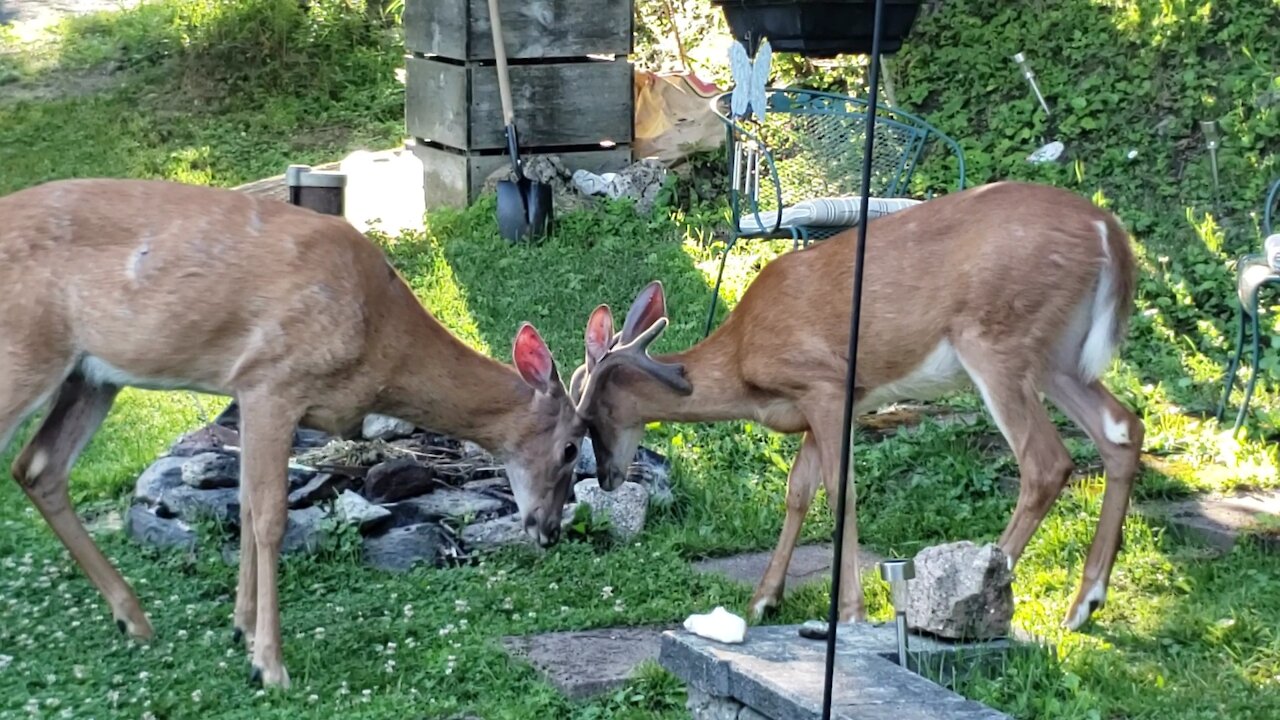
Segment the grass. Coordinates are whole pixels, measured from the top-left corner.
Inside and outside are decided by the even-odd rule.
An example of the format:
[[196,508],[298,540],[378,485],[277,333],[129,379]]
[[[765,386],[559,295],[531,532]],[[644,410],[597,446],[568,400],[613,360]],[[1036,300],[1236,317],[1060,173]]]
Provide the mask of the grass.
[[[386,574],[361,567],[353,537],[339,534],[318,556],[285,559],[281,577],[285,656],[296,689],[287,694],[249,690],[246,657],[229,640],[235,573],[214,551],[191,554],[143,549],[102,525],[97,540],[135,586],[157,629],[156,641],[143,647],[117,636],[98,596],[11,482],[0,487],[0,717],[284,717],[687,718],[681,684],[652,666],[619,693],[571,703],[498,647],[503,634],[675,622],[720,603],[742,612],[751,589],[691,572],[692,558],[772,547],[783,518],[785,475],[797,441],[743,422],[709,425],[656,424],[646,442],[673,458],[675,502],[654,512],[638,542],[622,546],[574,538],[543,554],[511,549],[470,567]],[[0,62],[28,99],[0,103],[0,193],[66,174],[157,176],[224,186],[278,172],[287,162],[331,160],[364,141],[392,141],[399,133],[396,42],[340,13],[319,32],[273,0],[208,3],[167,0],[139,10],[66,23],[52,43]],[[1083,633],[1064,633],[1057,625],[1071,599],[1100,503],[1102,484],[1095,471],[1067,490],[1030,545],[1018,572],[1016,625],[1049,644],[1014,654],[994,673],[943,679],[964,694],[1023,718],[1270,718],[1280,716],[1280,600],[1274,591],[1280,560],[1247,542],[1221,558],[1171,537],[1155,522],[1131,513],[1108,604]],[[583,323],[599,301],[620,309],[654,276],[665,281],[673,322],[655,349],[685,348],[699,338],[714,264],[699,238],[710,222],[707,209],[637,218],[624,203],[561,217],[557,235],[539,246],[510,247],[497,236],[491,197],[466,211],[435,212],[425,233],[378,239],[432,312],[471,345],[505,360],[518,322],[534,321],[566,374],[580,359]],[[1186,341],[1184,318],[1198,307],[1168,268],[1198,267],[1200,250],[1175,238],[1139,238],[1146,286],[1129,345],[1108,380],[1119,396],[1145,417],[1149,458],[1135,494],[1141,500],[1277,485],[1276,386],[1262,380],[1251,434],[1237,442],[1204,415],[1219,391],[1223,317],[1202,316],[1204,342]],[[994,540],[1011,514],[1016,467],[986,415],[973,426],[932,422],[879,442],[859,442],[856,459],[861,537],[875,551],[902,556],[943,540]],[[73,472],[72,495],[90,521],[124,509],[135,475],[178,435],[214,416],[224,401],[215,398],[127,390]],[[725,299],[732,304],[761,265],[787,246],[756,244],[736,249],[726,272]],[[800,589],[771,623],[824,616],[827,594],[820,585]],[[806,540],[829,539],[833,524],[820,497],[804,527]],[[864,577],[873,617],[887,617],[887,595],[878,578]],[[100,69],[112,67],[110,82],[87,93],[71,79]],[[1067,444],[1082,468],[1097,465],[1097,454],[1075,434]],[[277,69],[225,61],[228,54],[283,59]],[[1210,243],[1219,231],[1190,216],[1185,231]],[[345,60],[317,74],[304,71],[339,47]],[[947,399],[960,410],[981,407],[972,392]],[[219,67],[218,90],[203,76]],[[36,87],[60,91],[35,98]]]

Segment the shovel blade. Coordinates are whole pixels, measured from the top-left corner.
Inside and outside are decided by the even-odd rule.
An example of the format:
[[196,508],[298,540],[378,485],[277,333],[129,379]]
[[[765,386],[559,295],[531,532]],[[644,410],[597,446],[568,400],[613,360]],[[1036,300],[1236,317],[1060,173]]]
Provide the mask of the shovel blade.
[[501,236],[510,242],[516,242],[530,234],[527,205],[519,187],[515,182],[504,180],[497,183],[497,219]]
[[549,184],[525,181],[529,184],[527,188],[523,188],[527,211],[527,222],[534,237],[540,237],[550,233],[552,229],[554,214],[552,188]]

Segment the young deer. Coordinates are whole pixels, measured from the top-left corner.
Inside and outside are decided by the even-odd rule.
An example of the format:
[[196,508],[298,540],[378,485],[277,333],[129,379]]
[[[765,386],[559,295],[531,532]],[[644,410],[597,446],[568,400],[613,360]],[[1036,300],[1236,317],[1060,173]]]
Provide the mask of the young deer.
[[[1099,382],[1126,334],[1134,286],[1134,261],[1126,232],[1113,216],[1070,192],[1035,184],[996,183],[945,196],[875,220],[868,225],[854,411],[861,413],[901,399],[928,400],[972,382],[1016,456],[1022,477],[1016,509],[998,544],[1014,563],[1067,482],[1073,464],[1038,394],[1042,392],[1087,433],[1099,449],[1108,476],[1103,506],[1078,593],[1064,623],[1078,629],[1104,601],[1144,436],[1143,423]],[[667,324],[661,284],[649,284],[634,302],[617,336],[608,306],[596,307],[586,327],[586,362],[574,374],[569,389],[593,439],[602,485],[610,490],[621,483],[648,421],[704,422],[752,419],[780,432],[805,434],[789,476],[785,520],[775,551],[751,601],[753,616],[782,601],[784,578],[805,515],[821,481],[833,506],[837,490],[856,231],[849,230],[824,242],[778,257],[762,270],[720,328],[688,350],[654,359],[645,349]],[[865,619],[858,564],[855,503],[850,493],[843,546],[840,620],[845,622]]]
[[90,179],[52,182],[0,197],[0,287],[9,288],[0,308],[0,453],[22,420],[49,404],[43,423],[12,465],[13,476],[108,603],[120,629],[144,640],[153,632],[133,590],[96,546],[69,504],[68,472],[123,388],[186,389],[232,396],[239,402],[242,426],[241,547],[234,627],[252,653],[253,680],[286,687],[277,593],[277,560],[286,523],[287,464],[294,429],[299,423],[349,437],[369,412],[385,413],[480,444],[504,459],[524,527],[544,545],[555,543],[583,431],[546,346],[532,325],[521,325],[514,341],[514,369],[470,349],[426,312],[379,248],[343,219],[227,190],[158,181]]

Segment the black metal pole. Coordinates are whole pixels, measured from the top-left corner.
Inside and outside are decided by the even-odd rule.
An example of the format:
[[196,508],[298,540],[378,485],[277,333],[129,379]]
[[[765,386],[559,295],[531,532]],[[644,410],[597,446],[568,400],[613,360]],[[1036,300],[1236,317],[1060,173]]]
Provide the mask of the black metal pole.
[[823,720],[830,720],[837,632],[842,553],[848,490],[851,480],[853,406],[859,330],[866,235],[868,221],[871,168],[878,97],[880,43],[881,39],[883,0],[875,0],[872,43],[870,55],[869,84],[860,205],[860,215],[852,291],[852,306],[843,416],[840,474],[840,481],[837,492],[831,595],[828,616],[827,638],[822,716]]

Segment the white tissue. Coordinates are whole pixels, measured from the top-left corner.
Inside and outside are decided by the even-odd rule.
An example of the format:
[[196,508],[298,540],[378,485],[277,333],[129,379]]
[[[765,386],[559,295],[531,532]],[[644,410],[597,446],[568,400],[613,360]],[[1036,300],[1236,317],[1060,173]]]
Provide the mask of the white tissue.
[[722,643],[742,643],[745,637],[746,627],[746,620],[726,610],[718,605],[711,613],[690,615],[684,622],[684,629],[696,635]]

